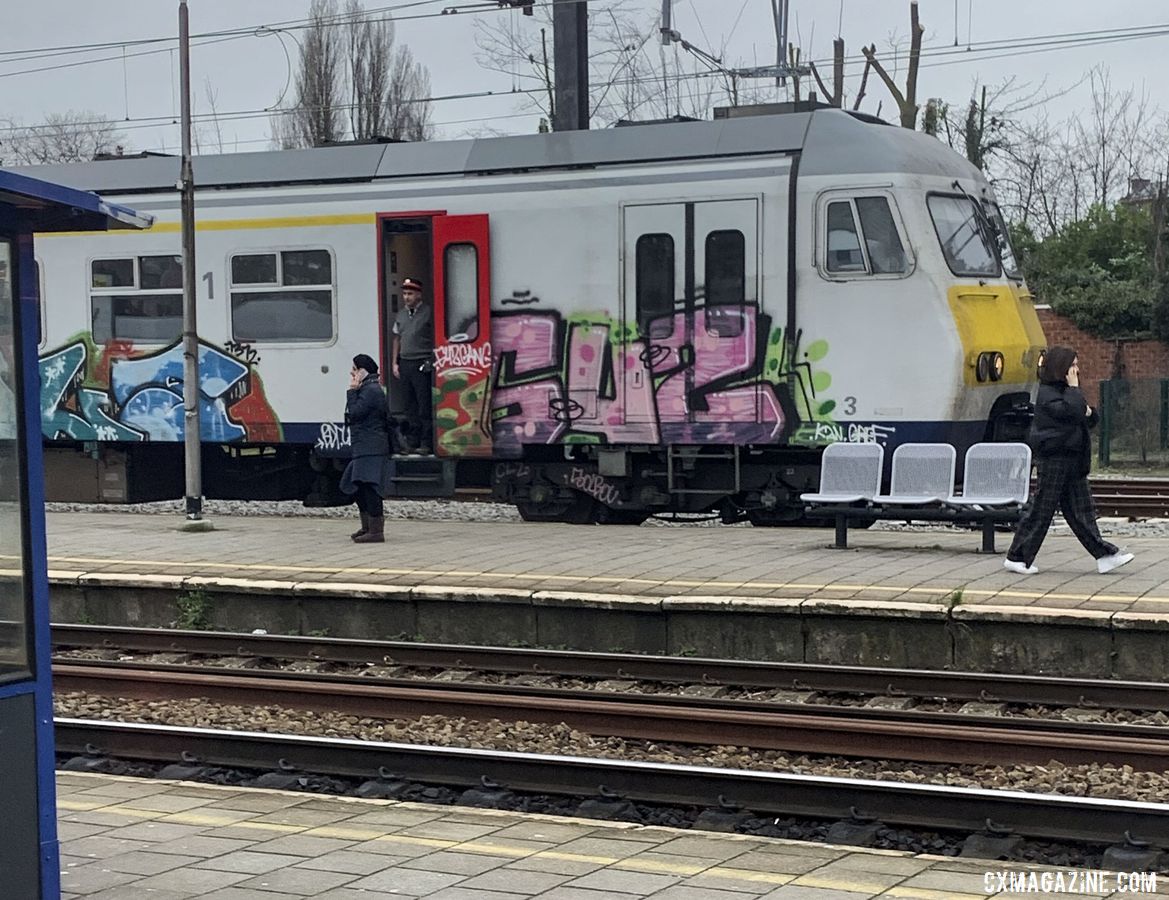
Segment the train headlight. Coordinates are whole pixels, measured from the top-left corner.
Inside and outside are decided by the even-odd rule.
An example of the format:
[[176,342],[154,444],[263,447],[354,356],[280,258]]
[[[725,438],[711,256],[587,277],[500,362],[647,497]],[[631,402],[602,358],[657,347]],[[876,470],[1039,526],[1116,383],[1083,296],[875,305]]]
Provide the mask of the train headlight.
[[990,355],[986,353],[980,353],[976,361],[975,372],[977,381],[981,383],[989,380],[991,364]]
[[991,354],[990,373],[990,377],[991,381],[997,382],[1002,379],[1005,371],[1005,360],[1002,353],[996,351]]

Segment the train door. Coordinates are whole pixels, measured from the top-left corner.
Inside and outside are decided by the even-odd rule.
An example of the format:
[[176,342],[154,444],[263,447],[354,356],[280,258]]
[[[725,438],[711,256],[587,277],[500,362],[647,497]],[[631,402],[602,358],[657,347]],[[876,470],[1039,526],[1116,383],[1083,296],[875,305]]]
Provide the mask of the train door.
[[488,215],[437,216],[432,220],[434,289],[435,355],[434,407],[435,451],[441,457],[489,457],[493,454],[489,402],[492,355],[490,319],[490,252]]
[[433,276],[431,270],[431,220],[429,216],[384,214],[379,217],[381,230],[381,292],[382,304],[381,367],[388,398],[389,412],[393,418],[404,415],[403,392],[398,380],[393,377],[391,362],[394,320],[402,305],[401,284],[403,279],[409,277],[421,280],[424,286],[424,302],[433,304]]
[[781,414],[760,388],[759,329],[759,197],[736,199],[628,206],[623,207],[624,313],[627,325],[635,324],[643,347],[639,364],[625,374],[625,402],[628,421],[654,421],[662,443],[744,442],[764,439]]

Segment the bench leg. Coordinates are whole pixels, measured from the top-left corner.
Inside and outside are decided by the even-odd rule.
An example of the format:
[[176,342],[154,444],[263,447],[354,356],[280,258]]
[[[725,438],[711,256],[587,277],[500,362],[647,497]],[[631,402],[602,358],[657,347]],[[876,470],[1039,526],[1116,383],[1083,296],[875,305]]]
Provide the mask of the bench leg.
[[838,549],[847,549],[847,533],[848,523],[847,516],[843,514],[837,514],[835,521],[835,542],[834,547]]
[[981,553],[994,554],[997,552],[995,546],[995,523],[993,519],[989,518],[984,518],[982,526],[982,542]]

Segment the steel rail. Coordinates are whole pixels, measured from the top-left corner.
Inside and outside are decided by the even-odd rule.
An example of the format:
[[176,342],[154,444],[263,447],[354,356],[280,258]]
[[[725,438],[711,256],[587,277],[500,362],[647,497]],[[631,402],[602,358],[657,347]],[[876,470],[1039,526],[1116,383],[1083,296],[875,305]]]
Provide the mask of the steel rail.
[[307,773],[362,779],[386,770],[401,778],[459,787],[477,786],[484,775],[516,791],[578,796],[595,794],[600,785],[638,802],[688,806],[718,806],[720,796],[760,815],[788,815],[833,820],[848,817],[852,807],[889,824],[931,829],[980,831],[988,819],[1025,837],[1093,843],[1120,841],[1125,832],[1163,846],[1169,843],[1169,805],[1018,792],[679,765],[262,733],[58,718],[55,723],[58,752],[79,754],[94,746],[113,756],[153,762],[173,762],[189,752],[206,765],[274,770],[282,759]]
[[226,704],[271,705],[376,718],[406,718],[430,715],[569,725],[586,733],[649,741],[725,745],[798,752],[954,764],[1045,764],[1054,759],[1068,765],[1097,763],[1103,760],[1144,770],[1169,770],[1169,729],[991,718],[849,709],[842,711],[833,707],[768,709],[764,703],[653,696],[605,695],[598,697],[564,691],[464,689],[462,685],[395,685],[258,671],[209,673],[181,667],[149,667],[74,664],[54,666],[54,690],[153,700],[205,699]]
[[104,647],[147,652],[178,652],[200,654],[428,668],[462,668],[489,672],[532,673],[567,677],[614,678],[845,693],[878,694],[1051,705],[1159,710],[1169,708],[1169,683],[1100,680],[1056,677],[756,661],[470,646],[330,638],[76,625],[53,625],[53,641],[58,646]]

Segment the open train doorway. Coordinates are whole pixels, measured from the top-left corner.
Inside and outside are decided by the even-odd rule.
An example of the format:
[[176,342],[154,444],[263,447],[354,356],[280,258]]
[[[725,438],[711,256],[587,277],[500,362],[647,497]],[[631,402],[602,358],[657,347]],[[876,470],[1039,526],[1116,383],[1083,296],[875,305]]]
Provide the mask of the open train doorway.
[[391,365],[394,321],[402,304],[401,289],[404,278],[414,278],[423,284],[423,303],[433,304],[432,239],[431,216],[382,214],[379,218],[381,249],[381,314],[382,332],[380,336],[381,364],[388,398],[388,411],[392,422],[400,422],[405,413],[404,389],[399,379],[394,378]]

